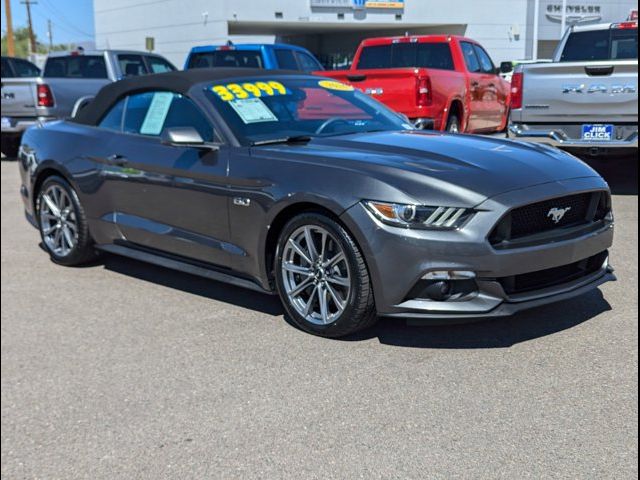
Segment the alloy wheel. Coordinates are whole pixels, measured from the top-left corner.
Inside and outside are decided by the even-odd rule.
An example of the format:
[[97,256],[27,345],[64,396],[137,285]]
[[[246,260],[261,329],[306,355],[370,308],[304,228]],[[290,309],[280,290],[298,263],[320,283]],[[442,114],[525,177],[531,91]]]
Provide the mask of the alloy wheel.
[[303,318],[314,325],[325,325],[335,322],[346,309],[351,290],[351,274],[346,254],[337,239],[325,229],[316,225],[306,225],[295,230],[289,237],[283,249],[281,268],[281,274],[288,301]]
[[47,247],[56,255],[60,257],[64,257],[70,254],[75,248],[78,242],[78,224],[75,210],[72,203],[71,199],[65,190],[60,185],[54,184],[48,187],[41,195],[39,218],[43,239]]

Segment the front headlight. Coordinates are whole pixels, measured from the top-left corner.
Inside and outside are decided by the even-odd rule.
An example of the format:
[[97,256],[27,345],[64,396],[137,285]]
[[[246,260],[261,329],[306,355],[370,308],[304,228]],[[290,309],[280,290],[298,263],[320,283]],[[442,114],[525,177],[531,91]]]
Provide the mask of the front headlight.
[[389,203],[373,201],[364,201],[363,203],[368,210],[377,218],[383,222],[390,225],[409,228],[438,229],[456,229],[461,227],[475,212],[470,209],[454,207],[443,207],[410,205]]

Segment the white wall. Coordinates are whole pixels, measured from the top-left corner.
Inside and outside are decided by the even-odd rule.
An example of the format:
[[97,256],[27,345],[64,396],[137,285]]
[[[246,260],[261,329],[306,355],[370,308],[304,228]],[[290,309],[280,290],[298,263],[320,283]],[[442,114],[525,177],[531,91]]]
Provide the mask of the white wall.
[[[359,13],[345,11],[345,20],[338,20],[336,11],[311,10],[309,0],[94,0],[97,48],[144,49],[146,36],[155,37],[156,52],[163,54],[181,68],[190,48],[196,45],[225,43],[230,38],[234,41],[273,42],[275,36],[271,34],[254,37],[243,35],[229,37],[228,22],[235,25],[250,22],[260,22],[265,25],[282,23],[303,28],[312,33],[315,25],[324,26],[331,24],[354,27],[379,25],[386,30],[391,26],[401,29],[404,25],[441,26],[433,29],[448,31],[447,25],[466,26],[464,33],[482,43],[497,63],[503,60],[524,58],[526,50],[527,6],[531,0],[405,0],[405,11],[370,11]],[[509,34],[513,27],[520,32],[520,39],[516,40]],[[276,19],[275,12],[283,12],[282,20]],[[375,29],[367,32],[367,36],[375,36]],[[402,14],[401,22],[395,18],[398,13]]]

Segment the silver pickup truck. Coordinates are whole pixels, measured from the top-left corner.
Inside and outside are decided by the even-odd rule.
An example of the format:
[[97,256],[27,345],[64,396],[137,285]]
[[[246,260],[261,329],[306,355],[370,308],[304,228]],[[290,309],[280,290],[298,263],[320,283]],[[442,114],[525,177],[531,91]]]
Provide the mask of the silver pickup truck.
[[556,52],[553,62],[517,66],[513,76],[510,122],[507,135],[512,138],[549,144],[581,154],[598,155],[638,152],[638,22],[629,22],[572,27],[567,31]]
[[1,84],[1,119],[2,151],[8,156],[15,156],[23,131],[34,124],[67,117],[71,115],[79,99],[92,97],[106,84],[125,77],[176,70],[172,64],[161,56],[144,52],[107,50],[93,51],[81,51],[54,53],[48,56],[41,76],[26,77],[16,74],[15,69],[4,69],[5,63],[9,65],[19,60],[3,57],[3,63]]

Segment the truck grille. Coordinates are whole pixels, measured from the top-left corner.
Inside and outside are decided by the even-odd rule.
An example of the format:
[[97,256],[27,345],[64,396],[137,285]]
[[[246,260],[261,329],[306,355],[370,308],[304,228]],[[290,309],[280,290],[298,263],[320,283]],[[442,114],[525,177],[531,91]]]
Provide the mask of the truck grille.
[[598,192],[591,192],[556,198],[516,208],[503,218],[495,228],[490,236],[491,243],[495,245],[521,239],[525,239],[533,235],[548,232],[556,232],[560,235],[569,228],[583,225],[587,225],[604,220],[611,209],[611,202],[609,192],[602,191]]
[[604,251],[587,259],[567,265],[545,270],[513,276],[500,278],[498,280],[508,295],[511,295],[533,291],[555,286],[581,279],[597,272],[603,267],[604,263],[608,257],[608,251]]

